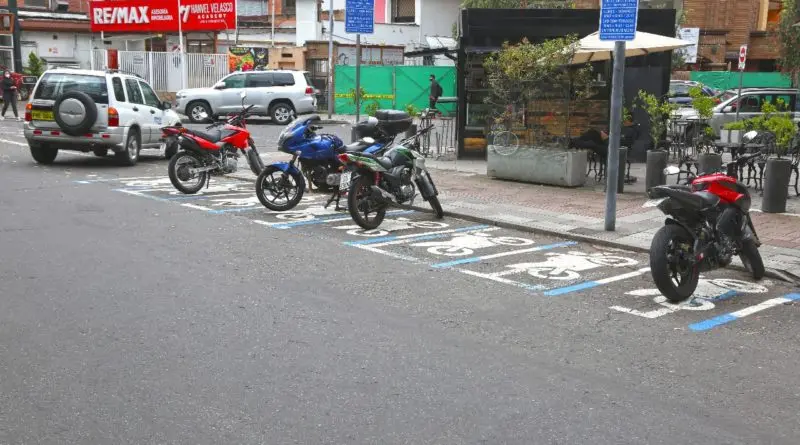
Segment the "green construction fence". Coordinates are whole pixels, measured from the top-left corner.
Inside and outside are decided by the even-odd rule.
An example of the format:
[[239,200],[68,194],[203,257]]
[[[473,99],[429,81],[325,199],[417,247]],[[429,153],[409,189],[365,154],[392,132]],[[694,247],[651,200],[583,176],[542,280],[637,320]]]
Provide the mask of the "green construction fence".
[[[361,66],[360,82],[365,95],[361,102],[361,115],[372,101],[377,101],[380,109],[396,109],[405,110],[408,104],[413,104],[419,111],[429,106],[430,81],[429,76],[433,73],[443,90],[443,97],[456,97],[456,67],[426,66],[412,66],[398,65],[396,66]],[[334,105],[336,114],[355,114],[355,106],[353,102],[353,93],[355,89],[356,71],[354,66],[336,65],[334,75]],[[448,115],[455,115],[456,103],[439,103],[436,108]]]
[[[739,88],[739,72],[719,71],[693,71],[690,75],[690,79],[711,87],[722,90],[735,89]],[[784,88],[791,87],[791,78],[778,72],[744,72],[742,80],[742,86],[746,88],[749,87],[761,87]]]

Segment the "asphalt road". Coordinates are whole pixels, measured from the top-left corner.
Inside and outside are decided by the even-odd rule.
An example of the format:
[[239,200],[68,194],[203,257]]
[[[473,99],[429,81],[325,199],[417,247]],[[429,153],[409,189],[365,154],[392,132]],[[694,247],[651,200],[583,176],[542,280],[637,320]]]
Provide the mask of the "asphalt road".
[[756,284],[735,270],[706,274],[695,300],[677,307],[663,303],[653,291],[644,255],[452,219],[436,220],[424,212],[393,212],[379,232],[367,233],[353,226],[347,215],[320,208],[322,196],[312,194],[295,211],[277,215],[259,206],[250,183],[221,178],[197,196],[182,196],[169,186],[164,158],[145,154],[136,168],[117,167],[110,158],[61,153],[52,167],[34,164],[14,122],[0,122],[0,379],[0,443],[180,443],[283,444],[287,443],[544,444],[796,444],[800,440],[798,354],[800,307],[792,301],[800,290],[767,280]]

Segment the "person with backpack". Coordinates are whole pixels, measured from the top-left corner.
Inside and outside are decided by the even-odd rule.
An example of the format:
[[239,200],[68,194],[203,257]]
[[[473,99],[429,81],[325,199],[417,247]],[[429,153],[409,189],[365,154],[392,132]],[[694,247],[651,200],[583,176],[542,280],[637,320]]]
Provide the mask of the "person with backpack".
[[430,98],[429,107],[431,109],[436,109],[436,104],[438,100],[442,95],[443,91],[441,85],[437,82],[434,74],[430,74],[430,91],[429,100]]

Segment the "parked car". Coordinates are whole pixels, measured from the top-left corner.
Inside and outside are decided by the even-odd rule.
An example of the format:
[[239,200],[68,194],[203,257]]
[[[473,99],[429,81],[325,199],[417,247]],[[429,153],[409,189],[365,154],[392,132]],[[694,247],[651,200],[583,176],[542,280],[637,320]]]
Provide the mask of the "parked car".
[[691,106],[692,100],[689,94],[690,88],[701,86],[701,90],[706,96],[716,97],[719,93],[718,91],[712,88],[694,81],[675,80],[671,80],[668,95],[668,102],[681,106]]
[[[105,156],[110,149],[124,165],[136,165],[141,149],[166,149],[162,136],[161,127],[180,123],[180,116],[171,109],[171,103],[161,101],[148,83],[137,75],[114,70],[103,71],[57,68],[45,72],[36,83],[32,96],[25,108],[24,135],[28,142],[33,158],[39,163],[49,164],[54,161],[59,150],[92,151],[98,156]],[[169,159],[173,153],[165,153]]]
[[240,92],[246,91],[247,95],[245,105],[254,105],[251,114],[271,117],[274,124],[285,125],[298,115],[313,113],[316,108],[315,91],[306,72],[285,70],[271,70],[267,71],[258,71],[236,72],[224,77],[211,88],[201,88],[181,90],[176,95],[177,104],[176,108],[187,116],[191,122],[198,123],[208,116],[215,117],[237,111],[241,108]]
[[[735,121],[737,107],[741,104],[739,111],[739,119],[742,120],[761,115],[762,105],[767,102],[777,105],[779,99],[783,101],[787,111],[791,112],[795,121],[800,123],[800,103],[798,103],[798,90],[790,88],[744,88],[740,98],[737,90],[728,90],[719,96],[723,100],[713,108],[713,114],[708,123],[717,137],[720,135],[720,131],[726,123]],[[699,118],[695,110],[691,108],[678,109],[673,115],[672,121],[687,121],[686,134],[690,139],[700,131]]]

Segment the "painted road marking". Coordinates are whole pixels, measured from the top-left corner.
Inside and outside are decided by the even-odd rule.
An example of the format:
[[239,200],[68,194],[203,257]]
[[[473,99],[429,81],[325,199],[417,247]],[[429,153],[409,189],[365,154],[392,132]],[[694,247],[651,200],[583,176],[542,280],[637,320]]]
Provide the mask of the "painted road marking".
[[465,274],[470,275],[477,277],[491,280],[499,283],[506,284],[514,286],[519,287],[532,291],[540,291],[546,289],[546,287],[542,285],[537,285],[520,282],[500,277],[469,270],[463,269],[453,269]]
[[[702,274],[692,298],[688,300],[677,304],[671,303],[663,296],[657,288],[636,289],[625,294],[636,297],[654,297],[653,302],[663,307],[654,310],[646,311],[620,306],[613,306],[609,309],[650,319],[658,318],[681,310],[698,311],[712,310],[716,307],[715,303],[727,300],[742,294],[753,294],[766,293],[770,290],[763,285],[745,281],[732,279],[706,279]],[[767,279],[763,284],[772,284]]]
[[[160,177],[156,177],[149,176],[147,177],[137,177],[115,178],[102,178],[82,180],[77,180],[73,182],[83,184],[89,184],[103,182],[119,181],[134,180],[148,180],[146,179],[154,180]],[[89,176],[94,176],[92,175],[86,175]]]
[[[350,220],[351,218],[349,215],[345,217],[339,216],[326,217],[290,222],[281,222],[265,223],[277,229],[288,229],[299,226],[323,224],[333,222]],[[396,210],[386,212],[387,215],[401,215],[415,213],[411,210]]]
[[389,245],[401,244],[426,239],[433,239],[446,237],[456,233],[475,231],[486,231],[499,230],[499,228],[486,225],[475,225],[461,228],[427,232],[417,234],[399,235],[388,236],[377,238],[367,239],[345,242],[344,244],[352,246],[375,245],[371,247],[381,247]]
[[395,219],[387,219],[382,223],[380,227],[376,229],[366,230],[357,225],[346,225],[334,227],[334,229],[341,230],[346,230],[348,235],[363,237],[383,237],[395,232],[404,231],[414,229],[443,229],[450,226],[446,223],[431,221],[415,221],[404,217],[400,217]]
[[[479,262],[484,260],[519,254],[548,250],[560,247],[572,246],[578,243],[570,240],[569,242],[563,242],[529,248],[492,254],[460,259],[447,262],[433,264],[430,266],[437,268],[446,268],[458,265]],[[496,274],[487,274],[494,276],[501,276]]]
[[494,273],[498,276],[502,276],[526,272],[535,278],[567,281],[574,281],[580,278],[580,272],[597,269],[603,267],[628,267],[637,266],[639,262],[631,258],[612,255],[608,253],[586,253],[575,251],[564,253],[548,253],[545,261],[507,265],[508,270]]
[[756,305],[745,308],[741,310],[722,315],[697,323],[689,325],[690,330],[698,332],[709,330],[713,328],[745,317],[772,307],[777,306],[794,301],[800,300],[800,293],[793,293],[781,297],[770,299]]
[[536,244],[534,240],[526,238],[512,237],[503,236],[499,237],[494,237],[485,232],[466,233],[455,236],[448,240],[419,242],[410,245],[413,247],[427,247],[428,253],[445,256],[456,256],[471,255],[476,250],[500,246],[523,246]]
[[631,272],[598,280],[584,282],[569,286],[549,290],[544,292],[544,295],[549,296],[558,296],[583,290],[600,286],[614,282],[623,280],[639,276],[649,271],[649,267]]

